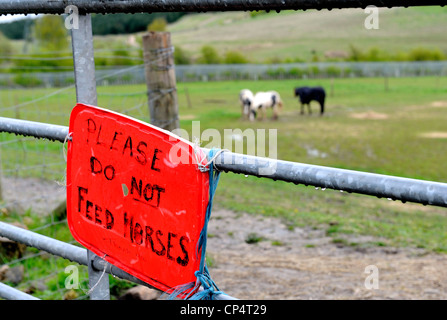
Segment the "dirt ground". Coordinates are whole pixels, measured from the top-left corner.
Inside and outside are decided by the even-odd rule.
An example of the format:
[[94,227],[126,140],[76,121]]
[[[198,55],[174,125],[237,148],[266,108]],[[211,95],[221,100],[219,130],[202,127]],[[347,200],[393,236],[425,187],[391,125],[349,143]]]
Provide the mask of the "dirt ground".
[[[447,255],[428,253],[419,249],[380,247],[365,247],[361,244],[375,240],[369,237],[357,237],[345,238],[349,241],[360,243],[357,247],[333,243],[332,238],[326,236],[324,230],[299,229],[289,230],[279,219],[243,214],[238,214],[225,210],[218,210],[213,213],[209,226],[208,253],[212,258],[214,267],[210,269],[211,276],[221,290],[230,295],[242,299],[447,299]],[[364,283],[371,284],[370,273],[365,273],[365,267],[375,265],[378,272],[378,289],[367,289]],[[264,240],[250,244],[245,241],[250,233],[255,233]]]
[[[232,212],[224,209],[214,208],[209,225],[209,233],[207,249],[211,276],[220,289],[229,295],[241,299],[399,299],[447,299],[447,255],[443,254],[428,253],[421,249],[362,246],[377,239],[369,237],[354,237],[346,238],[346,243],[355,242],[360,244],[354,247],[341,243],[333,243],[333,238],[327,237],[324,230],[314,230],[310,228],[297,228],[290,230],[280,219]],[[32,203],[34,211],[45,213],[50,208],[55,208],[65,197],[65,188],[56,182],[46,182],[30,179],[17,179],[3,178],[3,194],[7,203],[26,210],[28,205],[16,196],[26,194],[27,204]],[[365,268],[372,265],[377,267],[378,275],[378,289],[367,289],[364,283],[371,284],[366,278],[372,274],[365,272]]]

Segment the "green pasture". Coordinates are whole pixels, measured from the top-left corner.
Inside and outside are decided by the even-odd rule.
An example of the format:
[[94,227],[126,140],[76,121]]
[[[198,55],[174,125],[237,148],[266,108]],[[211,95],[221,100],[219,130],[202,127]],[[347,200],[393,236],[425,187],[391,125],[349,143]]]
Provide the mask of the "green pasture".
[[[364,78],[360,79],[321,79],[307,80],[207,82],[178,83],[178,92],[181,128],[191,133],[193,121],[200,121],[200,131],[210,128],[218,129],[223,138],[219,141],[201,141],[202,146],[228,147],[228,137],[224,137],[224,129],[277,129],[277,157],[284,160],[443,182],[447,182],[447,175],[443,165],[447,162],[446,118],[447,114],[447,78],[392,78],[387,80],[380,78]],[[408,204],[404,205],[382,199],[343,193],[330,190],[323,191],[308,187],[230,174],[223,174],[217,194],[216,206],[257,214],[273,215],[283,218],[288,225],[327,228],[337,222],[330,230],[338,234],[349,233],[372,235],[385,238],[390,245],[412,245],[444,252],[447,248],[445,221],[447,215],[444,209]],[[13,116],[18,113],[22,118],[67,125],[70,111],[75,101],[74,89],[68,89],[41,101],[3,112],[2,116]],[[264,121],[249,122],[241,119],[238,98],[238,91],[246,87],[253,91],[274,90],[279,92],[284,102],[284,106],[278,121],[272,121],[269,113]],[[144,92],[145,85],[98,87],[98,105],[148,121],[148,113],[144,94],[133,94]],[[326,88],[328,95],[325,116],[319,117],[317,104],[312,105],[313,115],[300,115],[298,101],[293,94],[293,87],[302,85],[320,85]],[[63,157],[60,143],[39,143],[31,140],[25,148],[36,153],[29,152],[26,160],[28,165],[42,155]],[[51,94],[51,89],[35,89],[31,90],[0,91],[2,101],[10,100],[17,104],[23,104],[37,97]],[[17,156],[11,152],[3,151],[4,166],[18,164],[8,155]],[[43,172],[40,168],[34,172],[39,175]],[[13,137],[3,134],[4,139]],[[8,144],[3,150],[15,144]],[[192,140],[199,137],[188,137]]]
[[[390,78],[388,83],[382,78],[263,81],[201,82],[177,84],[181,127],[191,135],[193,121],[200,121],[200,130],[215,128],[224,136],[225,129],[277,129],[277,158],[284,160],[443,182],[447,182],[445,166],[447,162],[447,78]],[[289,228],[302,227],[322,229],[339,244],[354,246],[407,246],[423,248],[433,252],[447,252],[447,211],[442,208],[393,201],[332,190],[325,190],[266,179],[227,173],[222,173],[215,199],[215,209],[224,208],[252,214],[279,217]],[[75,102],[75,91],[71,88],[33,103],[28,102],[52,93],[55,89],[1,90],[0,95],[2,106],[1,116],[5,116],[68,125],[69,113]],[[62,144],[31,141],[3,144],[18,137],[2,133],[2,159],[4,168],[18,168],[15,174],[20,175],[20,166],[31,166],[40,163],[40,157],[47,156],[48,164],[62,157]],[[144,85],[98,87],[98,105],[148,121],[148,115]],[[238,92],[246,87],[254,91],[277,90],[285,103],[278,121],[273,121],[269,112],[265,120],[252,122],[241,120]],[[320,85],[326,88],[328,95],[325,116],[319,117],[317,104],[312,105],[313,115],[300,115],[298,101],[293,94],[293,87],[303,85]],[[21,174],[61,180],[65,166],[59,163],[56,169],[50,167],[24,170]],[[219,141],[201,141],[202,146],[224,147],[226,137]],[[358,243],[351,236],[372,236],[372,240],[366,243]],[[61,231],[60,238],[65,241],[73,241],[69,233]],[[46,217],[35,217],[29,212],[33,225]],[[1,220],[12,220],[10,215],[2,215]],[[14,109],[13,105],[23,105]]]
[[[180,113],[186,120],[181,121],[181,127],[190,130],[191,119],[200,120],[201,129],[216,128],[222,132],[226,128],[277,129],[277,153],[279,159],[413,178],[446,182],[447,176],[444,166],[447,156],[446,120],[447,112],[447,78],[412,78],[408,79],[389,79],[387,85],[384,79],[339,79],[335,80],[234,82],[182,84],[179,88]],[[323,191],[314,188],[231,174],[223,174],[216,196],[216,205],[238,211],[281,217],[290,226],[323,228],[336,239],[344,234],[370,235],[383,238],[379,245],[415,246],[443,252],[447,250],[446,224],[447,215],[445,209],[408,204],[329,190]],[[237,99],[237,91],[242,88],[249,88],[254,91],[277,90],[285,103],[279,121],[266,120],[252,123],[241,120]],[[313,104],[313,114],[301,116],[297,99],[293,95],[293,87],[304,85],[323,85],[328,90],[327,111],[324,117],[318,116],[318,106]],[[190,95],[191,107],[187,106],[185,88]]]

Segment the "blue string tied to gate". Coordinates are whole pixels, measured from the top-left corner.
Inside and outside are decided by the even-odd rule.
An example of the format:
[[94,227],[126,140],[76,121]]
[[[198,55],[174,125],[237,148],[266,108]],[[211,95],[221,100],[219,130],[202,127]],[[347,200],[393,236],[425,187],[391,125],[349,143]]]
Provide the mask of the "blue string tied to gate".
[[196,253],[197,257],[201,252],[199,270],[195,272],[196,281],[175,287],[169,296],[169,299],[174,299],[181,295],[184,299],[195,300],[213,300],[218,295],[223,293],[217,286],[211,277],[205,261],[207,237],[207,229],[211,214],[214,196],[216,191],[220,175],[220,172],[214,168],[214,161],[219,154],[225,150],[214,148],[208,152],[208,163],[205,165],[199,165],[200,172],[209,171],[209,200],[206,211],[204,225],[200,234],[196,249]]

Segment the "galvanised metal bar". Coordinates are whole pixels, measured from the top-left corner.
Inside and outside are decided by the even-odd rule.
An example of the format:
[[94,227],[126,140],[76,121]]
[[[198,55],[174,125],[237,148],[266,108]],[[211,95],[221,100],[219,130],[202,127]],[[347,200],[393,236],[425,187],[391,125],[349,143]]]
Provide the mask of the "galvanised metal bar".
[[[93,46],[93,41],[91,16],[88,12],[87,14],[80,14],[78,18],[78,28],[71,29],[74,70],[77,102],[93,105],[97,105],[97,96],[95,74],[95,68]],[[87,251],[88,260],[89,260],[88,266],[89,282],[91,288],[89,297],[93,300],[110,300],[109,277],[104,275],[104,273],[93,267],[92,262],[96,256],[93,252]]]
[[80,14],[78,22],[78,28],[71,29],[72,46],[76,94],[77,102],[86,104],[95,105],[97,104],[97,95],[95,73],[95,69],[93,43],[92,27],[90,14]]
[[40,234],[3,222],[0,222],[0,235],[11,240],[24,244],[27,246],[36,248],[80,264],[85,265],[88,263],[86,249],[75,246]]
[[36,137],[44,139],[48,139],[54,141],[64,142],[65,139],[68,133],[68,129],[66,126],[62,126],[31,121],[0,117],[0,132],[5,132],[12,133],[18,135],[29,136]]
[[0,0],[0,14],[39,14],[43,13],[52,14],[63,14],[67,6],[72,5],[76,6],[80,13],[136,13],[167,12],[191,12],[224,11],[281,10],[331,9],[342,8],[364,8],[370,5],[374,5],[378,7],[395,7],[400,6],[404,7],[415,6],[443,6],[447,4],[445,0],[431,0],[427,1],[421,0],[308,0],[264,0],[260,1],[246,0],[135,0],[117,0],[113,1],[95,0],[63,0],[58,1],[50,0],[41,1],[31,0]]
[[[4,222],[0,222],[0,235],[11,240],[39,249],[60,257],[64,258],[82,265],[88,265],[89,261],[86,249],[73,245],[45,236]],[[100,258],[96,256],[93,258],[92,265],[97,271],[106,269],[105,272],[126,280],[127,280],[153,288],[151,286]]]
[[9,300],[39,300],[39,299],[31,295],[25,293],[21,291],[6,285],[0,282],[0,298],[6,299]]
[[324,189],[325,188],[373,196],[406,202],[412,202],[443,207],[447,207],[447,184],[435,182],[377,174],[306,164],[238,154],[227,152],[223,152],[215,161],[215,167],[220,170],[289,182],[296,184],[310,185]]
[[[95,255],[90,262],[88,258],[88,250],[24,229],[4,222],[0,222],[0,236],[4,237],[16,242],[22,243],[28,246],[36,248],[57,256],[64,258],[82,265],[92,265],[93,268],[102,273],[105,269],[105,273],[151,288],[154,288],[143,281],[112,265]],[[0,283],[0,297],[7,299],[18,299],[22,300],[35,298],[22,292],[10,287]],[[217,297],[218,300],[233,300],[236,298],[223,294]]]
[[[398,177],[350,170],[327,167],[246,155],[224,151],[215,160],[215,167],[221,171],[238,173],[294,183],[355,193],[373,196],[406,202],[411,202],[443,207],[447,207],[447,184],[443,183]],[[49,137],[49,133],[43,132],[46,138],[61,141],[60,137],[68,135],[68,127],[55,126],[59,130],[51,130],[52,125],[0,117],[0,131],[11,132],[2,128],[11,128],[11,123],[18,124],[19,129],[15,128],[11,133],[29,135],[40,138],[41,130],[47,128],[52,132],[57,132],[55,136]],[[206,153],[210,150],[203,149]],[[23,134],[20,129],[24,129]],[[35,135],[29,133],[38,133]]]

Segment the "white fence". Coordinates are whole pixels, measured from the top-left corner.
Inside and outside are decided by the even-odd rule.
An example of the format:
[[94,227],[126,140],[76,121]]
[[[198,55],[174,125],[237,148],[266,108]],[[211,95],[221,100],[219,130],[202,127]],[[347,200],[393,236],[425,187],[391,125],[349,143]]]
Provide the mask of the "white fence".
[[[382,77],[402,77],[435,76],[441,77],[447,75],[447,61],[423,61],[419,62],[330,62],[308,63],[266,64],[217,64],[175,65],[177,82],[204,81],[243,80],[267,80],[292,79],[337,78]],[[62,87],[73,85],[75,80],[72,71],[50,72],[32,72],[17,73],[0,73],[0,88],[17,87],[23,86],[23,78],[27,78],[25,82],[33,87]],[[144,66],[140,65],[109,68],[95,71],[96,79],[102,79],[97,84],[102,86],[128,84],[140,84],[145,83]]]

